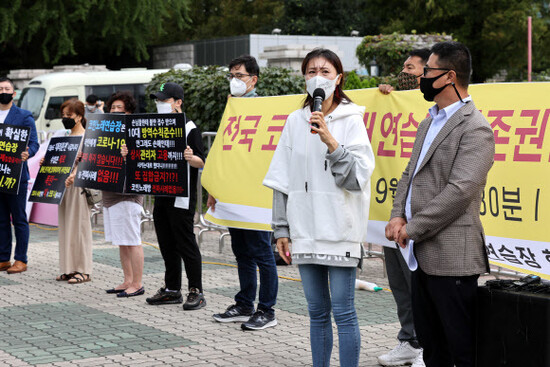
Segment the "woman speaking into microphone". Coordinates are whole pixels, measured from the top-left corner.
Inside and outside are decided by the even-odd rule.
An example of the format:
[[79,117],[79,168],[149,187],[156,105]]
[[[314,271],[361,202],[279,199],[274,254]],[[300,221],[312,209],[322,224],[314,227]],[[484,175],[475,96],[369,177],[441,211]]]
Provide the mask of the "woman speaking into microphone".
[[[355,105],[343,91],[344,79],[342,63],[335,53],[327,49],[315,49],[306,56],[301,67],[308,93],[302,108],[289,115],[263,184],[273,189],[273,228],[280,256],[288,263],[298,264],[310,318],[310,336],[313,366],[329,366],[333,342],[331,318],[331,308],[338,329],[340,360],[340,366],[358,366],[360,347],[360,333],[354,303],[356,269],[362,257],[361,242],[365,240],[370,201],[370,178],[375,166],[374,156],[363,120],[364,108]],[[321,108],[316,108],[315,100],[322,98]]]

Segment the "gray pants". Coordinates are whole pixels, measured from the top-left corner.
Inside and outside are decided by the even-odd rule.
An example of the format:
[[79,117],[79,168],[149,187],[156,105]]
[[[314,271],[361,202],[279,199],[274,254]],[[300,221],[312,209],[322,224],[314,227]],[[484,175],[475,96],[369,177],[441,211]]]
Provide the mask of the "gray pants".
[[417,341],[413,320],[411,292],[411,272],[399,250],[396,248],[383,247],[386,265],[386,270],[388,275],[389,285],[397,305],[397,310],[398,318],[401,324],[401,328],[398,334],[399,341]]

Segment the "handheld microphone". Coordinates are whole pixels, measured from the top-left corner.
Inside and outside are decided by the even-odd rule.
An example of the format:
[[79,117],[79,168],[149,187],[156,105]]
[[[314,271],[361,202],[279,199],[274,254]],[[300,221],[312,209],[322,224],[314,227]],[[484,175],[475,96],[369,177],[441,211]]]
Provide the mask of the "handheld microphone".
[[[313,112],[320,111],[322,110],[322,102],[324,101],[325,97],[325,93],[323,89],[322,88],[318,88],[314,90],[313,97]],[[312,126],[319,128],[319,126],[317,123],[313,123]],[[311,133],[315,134],[318,133],[311,129]]]

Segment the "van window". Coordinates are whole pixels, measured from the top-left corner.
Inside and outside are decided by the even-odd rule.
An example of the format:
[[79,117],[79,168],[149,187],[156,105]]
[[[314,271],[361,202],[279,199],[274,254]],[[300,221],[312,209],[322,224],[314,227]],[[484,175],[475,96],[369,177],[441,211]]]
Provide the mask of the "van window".
[[48,115],[47,118],[52,119],[54,119],[61,118],[61,113],[60,109],[62,104],[67,100],[74,98],[78,98],[78,96],[57,96],[55,97],[50,97],[48,103],[46,111],[47,115]]
[[18,102],[19,107],[29,111],[32,113],[34,120],[38,119],[44,100],[45,93],[45,89],[41,88],[25,88],[22,92]]
[[145,112],[146,101],[145,94],[145,84],[122,84],[120,85],[98,85],[86,86],[85,89],[86,96],[93,94],[97,96],[101,100],[105,102],[108,100],[113,93],[121,91],[128,91],[132,93],[137,102],[138,106],[136,113]]

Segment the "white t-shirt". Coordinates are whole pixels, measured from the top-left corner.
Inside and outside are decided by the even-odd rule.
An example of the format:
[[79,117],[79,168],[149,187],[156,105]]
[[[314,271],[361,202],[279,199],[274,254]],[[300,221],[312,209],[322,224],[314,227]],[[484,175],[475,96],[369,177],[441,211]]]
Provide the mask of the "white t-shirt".
[[2,110],[0,110],[0,123],[4,123],[5,120],[10,110],[9,109],[4,111]]

